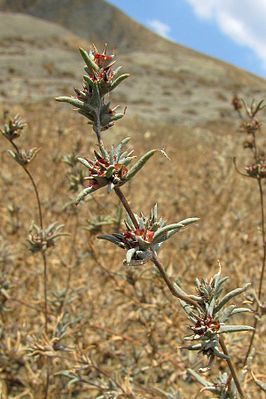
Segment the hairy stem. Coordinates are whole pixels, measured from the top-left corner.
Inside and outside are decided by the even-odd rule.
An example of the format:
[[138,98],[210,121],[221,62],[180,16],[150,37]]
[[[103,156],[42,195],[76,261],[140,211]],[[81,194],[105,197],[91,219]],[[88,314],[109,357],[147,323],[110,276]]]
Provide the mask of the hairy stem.
[[[260,276],[258,291],[258,300],[260,303],[262,292],[262,291],[264,276],[266,260],[265,229],[265,223],[264,202],[262,184],[261,180],[259,177],[257,180],[259,189],[260,197],[261,220],[261,231],[262,239],[263,251],[262,266]],[[246,365],[253,346],[254,341],[255,337],[257,331],[258,319],[259,318],[255,317],[253,327],[254,329],[252,333],[248,349],[245,357],[244,364],[245,365]],[[259,303],[257,303],[255,311],[256,315],[259,309]]]
[[[230,358],[227,360],[226,360],[231,373],[231,375],[233,379],[241,399],[244,399],[245,397],[241,387],[240,381],[239,380],[235,369],[233,363],[232,363]],[[224,340],[222,336],[223,335],[220,335],[219,340],[219,342],[223,351],[224,354],[228,356],[229,356],[229,354]]]

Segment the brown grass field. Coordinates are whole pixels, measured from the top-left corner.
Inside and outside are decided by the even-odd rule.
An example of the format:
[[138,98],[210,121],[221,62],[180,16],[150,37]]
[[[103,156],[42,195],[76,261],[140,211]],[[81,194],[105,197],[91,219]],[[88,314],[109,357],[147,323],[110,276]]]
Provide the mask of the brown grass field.
[[[62,104],[41,104],[9,107],[10,114],[20,113],[29,124],[17,142],[26,148],[37,147],[41,149],[30,168],[37,182],[43,208],[45,226],[55,221],[64,224],[69,235],[59,240],[55,248],[48,250],[49,339],[44,336],[43,293],[43,272],[40,254],[32,255],[24,245],[33,219],[37,222],[37,210],[33,192],[26,175],[8,155],[9,143],[1,137],[0,214],[1,220],[0,265],[1,269],[0,304],[0,349],[0,381],[3,399],[42,399],[44,394],[48,357],[50,372],[50,399],[101,397],[97,386],[122,385],[124,393],[117,388],[117,395],[101,396],[105,398],[170,398],[179,399],[212,397],[187,375],[187,367],[197,369],[206,361],[197,354],[180,349],[188,332],[188,323],[176,299],[171,296],[151,263],[136,268],[123,266],[124,251],[96,238],[99,232],[110,232],[118,228],[121,221],[115,216],[120,209],[117,198],[101,189],[90,200],[77,207],[65,206],[77,195],[70,191],[67,176],[69,168],[62,160],[63,156],[79,147],[79,154],[91,156],[95,145],[95,137],[82,118]],[[196,215],[201,218],[197,224],[189,227],[167,242],[159,254],[171,277],[181,282],[183,287],[192,294],[194,278],[210,277],[218,271],[218,259],[221,263],[223,274],[231,276],[227,288],[241,286],[248,281],[257,287],[262,255],[259,200],[255,181],[240,177],[233,168],[232,157],[238,154],[239,165],[247,164],[247,153],[242,150],[242,136],[237,130],[238,124],[232,111],[232,123],[224,126],[222,121],[209,127],[190,128],[186,126],[152,124],[126,117],[105,133],[104,139],[110,144],[130,135],[135,155],[139,156],[150,148],[164,148],[171,160],[167,159],[158,153],[152,158],[134,181],[123,189],[134,211],[148,213],[153,203],[158,202],[160,214],[170,223]],[[250,370],[261,380],[266,383],[264,365],[266,345],[264,325],[261,321],[256,339],[256,350],[242,385],[250,398],[262,399],[266,396],[255,386]],[[250,332],[227,336],[226,342],[236,367],[240,370],[249,340]],[[61,373],[67,370],[70,374],[78,365],[84,382],[72,381]],[[225,361],[217,361],[209,377],[215,379],[218,370],[225,371]],[[245,324],[252,324],[253,317],[249,315],[245,317]],[[99,216],[109,223],[105,226],[99,226]],[[58,348],[56,340],[65,331]],[[8,107],[2,105],[1,116]],[[94,368],[85,364],[92,361]]]

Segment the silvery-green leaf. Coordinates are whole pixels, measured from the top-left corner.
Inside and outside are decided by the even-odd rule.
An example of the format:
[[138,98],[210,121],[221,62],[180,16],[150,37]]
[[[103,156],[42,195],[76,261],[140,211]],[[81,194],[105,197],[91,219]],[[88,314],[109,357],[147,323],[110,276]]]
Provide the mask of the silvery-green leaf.
[[91,168],[91,163],[87,160],[84,158],[79,157],[77,158],[79,162],[83,164],[85,167],[90,168]]
[[213,354],[218,357],[226,360],[230,359],[230,356],[227,355],[222,352],[218,349],[219,348],[215,346],[213,349]]
[[231,315],[235,315],[235,314],[247,312],[252,313],[253,311],[251,309],[247,308],[235,308],[232,313]]
[[121,155],[120,154],[122,149],[124,145],[125,145],[130,141],[130,137],[128,137],[124,138],[116,147],[116,150],[117,154]]
[[110,91],[114,90],[121,82],[130,76],[130,74],[126,73],[127,74],[123,74],[117,77],[111,84],[111,86]]
[[132,248],[128,250],[126,254],[126,261],[129,265],[130,263],[132,259],[132,258],[136,252],[137,249],[136,248]]
[[182,289],[181,288],[176,282],[173,283],[175,291],[179,294],[181,295],[179,296],[191,297]]
[[16,160],[17,156],[16,158],[16,153],[12,150],[7,150],[7,152],[12,158]]
[[116,113],[113,115],[111,115],[110,120],[111,121],[116,121],[124,117],[125,114],[123,113]]
[[174,224],[167,225],[157,230],[154,236],[154,240],[153,241],[154,243],[158,243],[162,241],[160,240],[165,240],[165,236],[166,237],[168,238],[168,234],[171,234],[171,230],[173,235],[187,225],[197,222],[200,219],[198,218],[189,218],[187,219],[186,219]]
[[86,196],[87,198],[87,196],[97,190],[94,189],[96,188],[90,187],[88,188],[86,188],[83,190],[81,192],[78,196],[75,201],[75,204],[78,205],[81,201],[85,199]]
[[228,293],[221,299],[220,303],[216,306],[215,311],[216,312],[217,312],[229,301],[236,296],[242,293],[247,290],[247,289],[250,285],[250,283],[247,283],[244,287],[240,288],[237,288],[233,290]]
[[79,50],[82,57],[84,61],[89,69],[97,72],[99,70],[99,66],[91,59],[89,55],[84,49],[80,48]]
[[[185,302],[186,301],[180,300],[179,300],[181,305],[183,309],[186,313],[187,314],[189,319],[194,323],[198,322],[197,321],[197,318],[196,318],[190,305]],[[176,289],[176,286],[175,287]]]
[[126,176],[125,181],[126,182],[133,178],[142,168],[146,163],[158,150],[154,149],[149,151],[140,158],[133,166],[128,172]]
[[84,107],[84,103],[80,100],[76,98],[72,97],[64,96],[60,96],[55,98],[55,100],[59,102],[65,102],[70,104],[78,108],[82,108]]
[[232,305],[223,310],[222,314],[220,316],[219,314],[219,319],[221,323],[223,323],[227,321],[230,317],[236,306],[234,305]]
[[211,316],[213,316],[214,306],[215,308],[215,301],[216,303],[215,298],[216,297],[212,298],[211,302],[208,307],[208,314]]
[[89,86],[89,87],[93,88],[94,86],[94,82],[93,81],[89,76],[85,75],[83,77],[86,82]]
[[108,193],[110,193],[113,189],[115,187],[114,183],[110,182],[108,184]]
[[186,346],[181,347],[180,349],[184,349],[196,351],[201,349],[202,348],[202,344],[200,343],[197,344]]
[[220,325],[219,333],[226,333],[246,331],[253,331],[254,329],[253,327],[244,325],[222,325],[221,327]]
[[112,243],[117,245],[121,248],[124,248],[125,246],[123,242],[121,242],[121,240],[113,235],[100,235],[96,237],[99,239],[101,239],[106,240],[112,242]]
[[199,374],[193,370],[191,369],[187,369],[188,373],[192,375],[200,384],[206,387],[208,387],[212,386],[212,383],[209,382]]
[[113,69],[113,76],[117,75],[120,70],[121,70],[122,66],[117,67],[114,71]]
[[253,378],[257,386],[260,388],[265,392],[266,392],[266,383],[263,382],[255,377],[253,373],[252,374]]

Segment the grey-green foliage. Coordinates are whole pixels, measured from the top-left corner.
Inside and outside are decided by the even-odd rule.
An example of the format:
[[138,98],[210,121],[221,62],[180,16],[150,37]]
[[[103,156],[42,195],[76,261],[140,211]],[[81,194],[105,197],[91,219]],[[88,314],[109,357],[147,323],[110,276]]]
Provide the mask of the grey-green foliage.
[[156,253],[161,247],[162,243],[186,226],[200,220],[197,218],[189,218],[173,224],[167,225],[163,219],[158,217],[157,204],[152,209],[148,218],[142,214],[140,215],[134,214],[138,227],[135,226],[129,216],[125,222],[127,231],[120,233],[101,235],[98,238],[106,240],[111,242],[123,249],[127,250],[126,257],[126,263],[129,265],[142,264],[151,259],[154,250]]
[[62,232],[64,225],[63,225],[56,222],[51,224],[47,228],[43,228],[43,229],[34,223],[31,226],[28,237],[27,242],[27,246],[30,251],[34,253],[45,251],[49,248],[55,246],[55,242],[61,237],[69,234]]
[[182,301],[180,301],[183,308],[192,324],[189,328],[193,331],[193,335],[184,338],[186,340],[197,341],[191,345],[185,347],[186,349],[199,351],[208,356],[211,363],[215,356],[224,359],[228,359],[228,356],[221,351],[219,347],[219,335],[226,333],[241,332],[254,330],[252,326],[244,325],[226,324],[234,315],[246,312],[250,312],[250,309],[243,307],[238,307],[233,304],[228,306],[228,302],[245,291],[251,285],[247,283],[244,287],[235,289],[224,294],[223,284],[228,280],[228,277],[222,277],[220,271],[209,281],[196,279],[195,283],[198,294],[190,297],[198,303],[198,307],[196,308]]
[[19,115],[16,115],[14,118],[9,120],[8,123],[5,124],[3,129],[0,129],[0,131],[3,135],[4,137],[10,141],[12,141],[19,137],[21,133],[21,132],[26,125],[26,123],[22,121],[22,120]]
[[78,109],[78,112],[87,118],[90,124],[92,124],[95,131],[107,129],[113,125],[116,120],[121,119],[124,115],[124,113],[118,113],[115,108],[111,107],[110,102],[105,102],[104,96],[109,93],[115,88],[130,75],[128,74],[119,74],[120,68],[112,69],[115,63],[114,59],[114,55],[106,55],[106,49],[100,54],[95,46],[93,49],[88,52],[81,48],[80,51],[81,55],[86,65],[84,69],[86,73],[83,77],[83,86],[82,90],[75,89],[76,97],[71,97],[63,96],[56,98],[57,101],[69,103]]
[[110,193],[114,187],[120,187],[126,183],[141,170],[146,163],[158,150],[151,150],[146,153],[129,169],[130,162],[136,157],[132,156],[133,150],[127,151],[124,150],[125,145],[129,142],[129,138],[124,138],[117,146],[113,145],[108,152],[104,147],[101,154],[94,150],[95,160],[89,160],[82,157],[78,157],[79,162],[88,169],[89,175],[83,179],[87,187],[81,191],[76,200],[76,205],[83,200],[89,195],[106,185]]
[[237,391],[235,385],[231,380],[229,384],[228,385],[229,378],[228,374],[226,372],[224,373],[220,373],[216,380],[213,382],[211,382],[207,380],[201,375],[195,371],[191,369],[188,369],[188,373],[190,374],[204,387],[203,390],[210,392],[216,396],[213,397],[221,399],[236,399],[237,397]]
[[39,151],[39,149],[35,147],[34,148],[27,150],[22,150],[24,149],[17,151],[9,150],[7,151],[10,156],[19,164],[22,166],[25,166],[31,162],[36,156]]

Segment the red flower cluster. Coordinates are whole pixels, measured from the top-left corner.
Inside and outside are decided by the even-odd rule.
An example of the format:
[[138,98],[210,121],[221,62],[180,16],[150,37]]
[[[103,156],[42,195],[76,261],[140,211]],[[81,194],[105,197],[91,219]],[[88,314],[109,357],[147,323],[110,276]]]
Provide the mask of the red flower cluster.
[[[105,159],[101,157],[97,157],[97,160],[94,162],[88,160],[90,175],[84,178],[86,187],[91,187],[97,189],[105,185],[109,182],[116,184],[120,182],[126,175],[128,171],[127,167],[121,163],[117,163],[112,165]],[[109,173],[111,168],[111,174]]]
[[137,229],[133,231],[128,231],[124,233],[123,234],[125,241],[125,242],[129,248],[134,248],[138,246],[139,245],[138,241],[138,237],[142,238],[146,243],[151,244],[153,240],[155,232],[150,230],[145,229]]
[[205,335],[208,332],[213,333],[217,333],[220,327],[220,323],[218,320],[214,320],[212,316],[208,315],[203,319],[199,319],[196,324],[195,327],[191,327],[195,334],[201,337]]
[[266,163],[265,161],[261,161],[246,167],[247,174],[251,177],[258,178],[266,178]]

